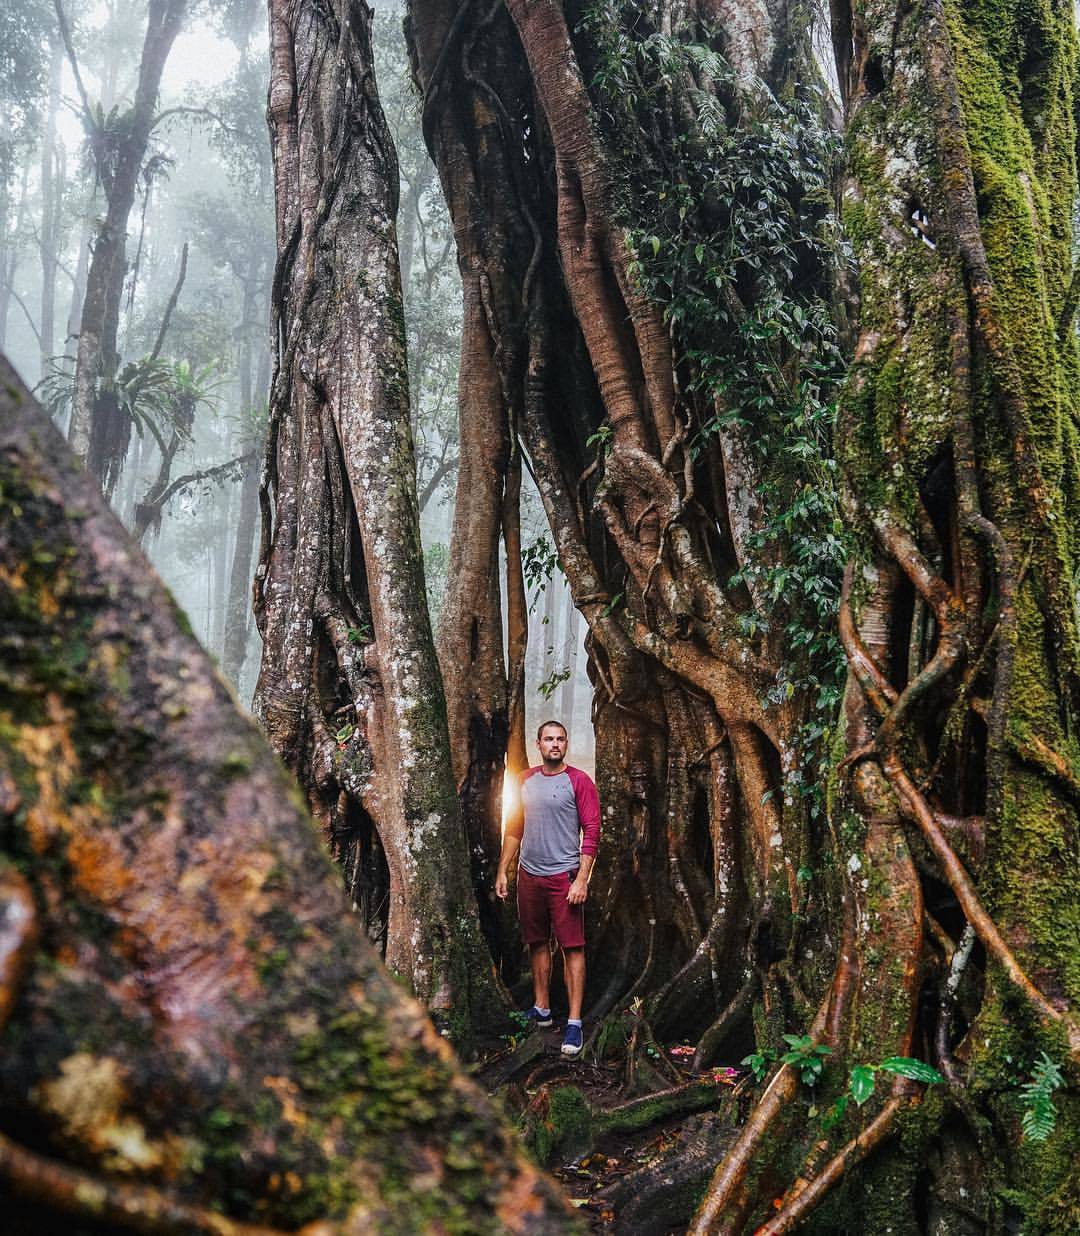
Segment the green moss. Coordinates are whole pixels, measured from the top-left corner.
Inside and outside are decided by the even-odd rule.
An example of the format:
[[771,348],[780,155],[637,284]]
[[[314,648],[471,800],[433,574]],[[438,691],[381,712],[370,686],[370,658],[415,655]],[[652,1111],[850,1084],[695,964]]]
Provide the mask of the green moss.
[[559,1086],[547,1089],[541,1100],[533,1104],[527,1115],[523,1133],[526,1146],[539,1164],[545,1166],[583,1154],[590,1148],[592,1141],[592,1118],[590,1109],[582,1092],[575,1086]]
[[228,754],[222,762],[220,767],[223,774],[228,777],[241,777],[248,773],[252,766],[251,757],[246,751],[234,750]]

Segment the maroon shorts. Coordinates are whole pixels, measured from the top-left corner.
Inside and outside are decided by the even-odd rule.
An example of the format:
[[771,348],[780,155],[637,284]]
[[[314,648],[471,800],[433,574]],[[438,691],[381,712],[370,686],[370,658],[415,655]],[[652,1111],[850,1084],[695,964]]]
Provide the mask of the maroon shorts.
[[584,904],[570,905],[566,899],[572,880],[578,875],[576,870],[548,876],[535,876],[519,866],[517,876],[517,901],[520,924],[524,941],[528,945],[547,944],[553,933],[561,948],[576,948],[584,946]]

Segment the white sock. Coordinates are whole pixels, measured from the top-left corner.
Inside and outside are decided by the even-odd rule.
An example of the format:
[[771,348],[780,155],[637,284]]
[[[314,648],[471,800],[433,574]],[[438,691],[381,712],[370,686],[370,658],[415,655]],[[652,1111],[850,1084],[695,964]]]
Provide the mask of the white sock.
[[537,1012],[544,1016],[549,1015],[551,1011],[550,1008],[534,1005]]
[[567,1026],[576,1026],[580,1028],[582,1024],[581,1019],[568,1019]]

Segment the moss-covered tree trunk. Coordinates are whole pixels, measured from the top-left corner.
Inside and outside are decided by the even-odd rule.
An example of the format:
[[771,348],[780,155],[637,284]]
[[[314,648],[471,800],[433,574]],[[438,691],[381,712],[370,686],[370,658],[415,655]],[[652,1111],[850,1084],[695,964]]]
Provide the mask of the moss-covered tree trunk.
[[370,1232],[565,1232],[573,1224],[554,1187],[526,1163],[495,1110],[464,1076],[418,1004],[387,974],[350,919],[341,884],[290,779],[194,640],[182,615],[6,362],[0,362],[0,1089],[0,1198],[6,1232],[70,1232],[96,1220],[112,1231],[205,1232],[224,1236],[297,1230],[355,1236]]
[[[792,1127],[770,1096],[806,1094],[789,1067],[776,1074],[739,1142],[720,1168],[693,1230],[737,1232],[758,1221],[758,1232],[1061,1233],[1080,1224],[1077,1178],[1080,974],[1078,820],[1076,540],[1078,387],[1073,230],[1076,201],[1074,13],[1070,5],[960,6],[930,0],[909,6],[869,3],[834,7],[834,40],[847,112],[849,171],[843,190],[844,221],[860,264],[859,337],[837,428],[849,513],[859,533],[840,617],[850,667],[843,755],[833,787],[834,860],[850,922],[819,1034],[836,1052],[815,1102],[822,1107],[845,1089],[850,1068],[900,1054],[931,1062],[946,1080],[934,1087],[879,1076],[875,1094],[828,1129]],[[1034,1079],[1042,1052],[1062,1070],[1052,1132],[1020,1085]]]
[[478,924],[451,765],[444,700],[426,608],[396,242],[397,162],[374,84],[367,8],[350,3],[337,15],[315,4],[272,5],[269,113],[274,157],[278,252],[273,304],[275,371],[271,393],[264,540],[256,603],[264,650],[254,705],[272,743],[301,783],[330,840],[358,873],[360,852],[378,842],[387,876],[370,908],[371,926],[385,928],[386,962],[464,1042],[473,1022],[493,1018],[502,1003]]

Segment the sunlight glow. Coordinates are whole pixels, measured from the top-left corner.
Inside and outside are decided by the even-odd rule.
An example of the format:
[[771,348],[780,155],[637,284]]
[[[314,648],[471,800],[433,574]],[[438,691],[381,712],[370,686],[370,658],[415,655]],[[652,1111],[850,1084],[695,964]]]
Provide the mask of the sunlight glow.
[[508,769],[504,774],[502,801],[501,835],[505,837],[505,830],[507,822],[519,805],[519,777]]

